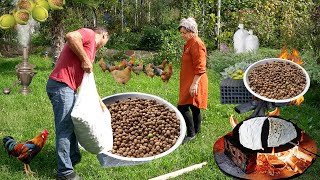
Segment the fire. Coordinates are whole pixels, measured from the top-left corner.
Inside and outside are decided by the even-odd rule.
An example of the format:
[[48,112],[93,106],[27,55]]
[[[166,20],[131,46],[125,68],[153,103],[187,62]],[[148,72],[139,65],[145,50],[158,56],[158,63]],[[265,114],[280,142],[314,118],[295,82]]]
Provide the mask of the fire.
[[266,115],[269,116],[280,116],[280,111],[278,107],[276,107],[275,110],[272,111],[267,113]]
[[304,96],[302,96],[297,99],[290,102],[292,104],[298,105],[298,106],[304,102]]
[[281,51],[280,55],[279,53],[277,57],[283,59],[289,60],[298,64],[301,65],[305,62],[301,61],[301,58],[300,58],[298,50],[297,51],[294,47],[292,50],[292,54],[290,55],[289,56],[289,52],[286,47],[287,46],[283,46],[281,50]]
[[273,148],[272,153],[258,153],[257,158],[257,169],[258,169],[260,173],[268,174],[272,176],[276,176],[280,174],[282,169],[286,168],[291,170],[291,171],[299,173],[303,173],[311,164],[313,160],[312,156],[300,150],[298,146],[296,146],[286,151],[275,153]]
[[[298,64],[301,65],[305,62],[301,61],[301,58],[300,58],[298,50],[294,48],[292,48],[292,53],[293,54],[289,55],[289,51],[287,49],[285,45],[284,45],[281,50],[281,52],[282,53],[278,54],[278,58],[280,58],[284,59],[289,60]],[[299,98],[295,100],[290,102],[292,104],[299,105],[304,102],[304,97],[303,96],[299,97]]]

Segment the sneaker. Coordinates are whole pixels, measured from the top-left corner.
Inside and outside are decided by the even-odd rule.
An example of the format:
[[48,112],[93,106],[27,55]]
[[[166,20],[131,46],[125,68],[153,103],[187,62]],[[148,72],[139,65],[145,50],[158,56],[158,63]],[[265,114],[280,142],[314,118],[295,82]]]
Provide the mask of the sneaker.
[[193,138],[194,140],[195,136],[189,137],[191,136],[186,136],[183,140],[182,144],[183,144],[190,142]]
[[82,180],[82,178],[74,172],[71,173],[71,174],[63,176],[59,176],[55,179],[58,180]]

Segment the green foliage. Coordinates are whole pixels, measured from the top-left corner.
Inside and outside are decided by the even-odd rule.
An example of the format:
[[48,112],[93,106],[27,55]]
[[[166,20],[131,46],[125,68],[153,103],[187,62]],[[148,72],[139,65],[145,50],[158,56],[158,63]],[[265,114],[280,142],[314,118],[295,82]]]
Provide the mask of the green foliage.
[[306,0],[282,0],[260,1],[255,0],[251,1],[236,1],[230,0],[228,1],[223,1],[222,8],[222,32],[219,38],[220,42],[228,43],[231,47],[232,43],[232,37],[239,23],[243,23],[246,29],[252,29],[255,35],[257,35],[259,39],[260,47],[268,47],[277,48],[281,47],[285,44],[288,46],[295,47],[300,49],[309,48],[311,46],[315,47],[315,45],[311,45],[310,31],[309,27],[313,27],[310,17],[310,13],[313,8],[313,4],[312,0],[304,1]]
[[140,33],[129,32],[125,33],[114,33],[110,35],[110,39],[105,47],[110,48],[121,50],[135,49],[139,49],[140,48],[138,44],[140,40],[142,35]]
[[31,44],[34,46],[50,46],[50,42],[51,43],[49,39],[44,34],[40,33],[36,33],[34,34],[33,35],[31,40]]
[[185,43],[180,36],[180,35],[179,31],[175,28],[170,28],[172,29],[164,30],[162,31],[163,35],[163,42],[161,45],[161,47],[157,56],[155,56],[154,60],[156,63],[160,63],[163,59],[166,59],[170,61],[171,62],[179,61],[181,57],[184,43]]
[[148,26],[144,28],[143,28],[142,32],[142,36],[139,43],[139,47],[143,50],[151,51],[155,51],[160,49],[163,42],[163,38],[164,38],[162,33],[160,29],[156,26]]
[[199,36],[200,36],[205,43],[207,48],[207,49],[212,50],[216,49],[217,45],[217,40],[218,40],[215,33],[216,27],[217,18],[215,9],[216,9],[216,1],[210,0],[206,0],[202,1],[187,1],[182,5],[181,12],[181,18],[184,18],[191,17],[195,18],[198,25]]
[[230,66],[224,69],[224,71],[219,74],[221,74],[223,79],[243,79],[244,74],[245,70],[249,67],[250,63],[244,62],[240,62],[238,63],[237,63],[232,66]]
[[208,55],[207,62],[207,67],[217,72],[223,72],[225,68],[227,68],[231,66],[233,66],[237,63],[244,62],[251,63],[267,58],[275,58],[280,52],[280,50],[275,50],[263,48],[262,48],[256,53],[244,53],[238,54],[230,53],[226,53],[218,51],[213,51]]

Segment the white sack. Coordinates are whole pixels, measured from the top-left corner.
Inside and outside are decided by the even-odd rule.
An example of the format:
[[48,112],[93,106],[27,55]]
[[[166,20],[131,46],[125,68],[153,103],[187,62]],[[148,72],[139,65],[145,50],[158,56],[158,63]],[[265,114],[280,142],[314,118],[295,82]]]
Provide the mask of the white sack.
[[233,37],[234,45],[235,54],[236,53],[241,53],[245,52],[245,40],[248,35],[249,35],[248,31],[244,29],[244,25],[243,24],[239,24],[239,28],[235,33]]
[[113,139],[111,123],[111,117],[110,113],[106,108],[104,113],[100,105],[98,93],[96,87],[93,73],[85,73],[82,82],[75,104],[71,114],[72,119],[74,126],[74,130],[78,140],[81,146],[87,151],[94,154],[97,154],[103,150],[106,151],[111,150],[113,145]]
[[259,48],[259,41],[257,36],[253,35],[253,31],[251,30],[249,30],[249,35],[246,37],[245,42],[245,51],[247,52],[251,52],[255,53]]

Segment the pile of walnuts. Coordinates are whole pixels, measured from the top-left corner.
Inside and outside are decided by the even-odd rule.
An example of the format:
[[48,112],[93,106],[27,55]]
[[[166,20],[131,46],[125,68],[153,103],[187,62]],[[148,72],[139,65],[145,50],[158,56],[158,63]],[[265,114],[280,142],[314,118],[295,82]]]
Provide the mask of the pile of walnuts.
[[113,146],[112,153],[125,157],[136,158],[140,158],[154,156],[163,153],[172,147],[176,142],[180,134],[180,121],[177,117],[175,112],[171,110],[164,104],[159,103],[155,100],[151,100],[140,98],[131,98],[121,101],[116,101],[115,103],[107,105],[107,107],[111,114],[111,121],[113,133]]
[[300,94],[305,89],[306,83],[306,76],[301,69],[294,65],[288,62],[282,61],[284,62],[275,61],[264,64],[259,65],[253,68],[251,72],[249,73],[248,78],[250,88],[255,92],[260,95],[266,97],[270,99],[274,99],[279,100],[292,98]]

